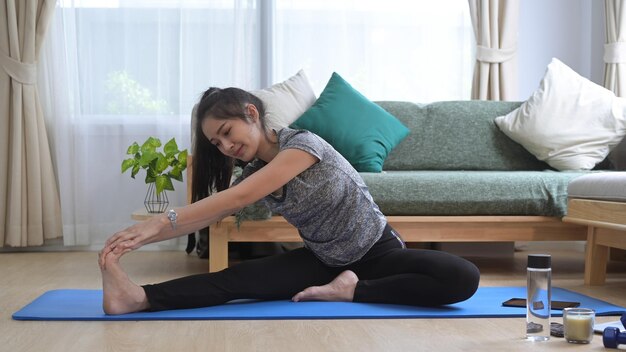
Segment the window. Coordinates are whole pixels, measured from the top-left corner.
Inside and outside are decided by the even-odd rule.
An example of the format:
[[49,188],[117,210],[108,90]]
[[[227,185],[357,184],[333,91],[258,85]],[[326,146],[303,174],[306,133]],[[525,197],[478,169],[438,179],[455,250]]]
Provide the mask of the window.
[[[81,115],[187,115],[200,93],[210,85],[223,86],[232,84],[233,73],[239,70],[238,64],[251,65],[258,73],[258,56],[239,61],[236,57],[247,52],[258,52],[258,41],[247,36],[258,32],[258,17],[255,3],[247,7],[239,7],[232,1],[178,1],[122,0],[78,1],[62,0],[57,13],[57,20],[64,28],[67,55],[76,57],[76,63],[77,95]],[[249,78],[251,83],[258,85],[256,73]],[[241,67],[242,72],[250,72],[254,70]]]
[[[359,0],[60,0],[42,51],[39,85],[60,185],[65,245],[87,245],[97,250],[110,235],[130,224],[129,214],[142,207],[146,189],[141,176],[132,183],[119,167],[129,144],[154,136],[165,142],[174,136],[181,148],[190,148],[190,112],[202,93],[210,86],[258,89],[286,79],[304,68],[318,96],[334,70],[371,100],[404,100],[423,102],[469,98],[473,63],[473,38],[467,2],[463,0],[389,0],[385,1]],[[185,186],[175,184],[176,192],[168,197],[173,207],[185,204]]]
[[276,16],[275,27],[276,45],[274,54],[273,71],[276,77],[285,77],[303,67],[312,79],[317,92],[322,91],[332,71],[336,71],[371,100],[403,100],[421,102],[440,100],[469,99],[472,79],[474,40],[468,6],[466,0],[426,1],[390,0],[386,1],[366,0],[339,1],[293,0],[276,0]]
[[69,54],[76,57],[77,98],[80,114],[87,116],[118,115],[187,115],[202,92],[210,86],[238,86],[248,89],[257,89],[285,79],[304,67],[318,95],[324,87],[332,72],[336,71],[372,100],[406,100],[420,102],[469,98],[473,63],[473,37],[466,0],[432,1],[312,0],[234,1],[116,0],[82,1],[60,0],[57,19],[64,27]]

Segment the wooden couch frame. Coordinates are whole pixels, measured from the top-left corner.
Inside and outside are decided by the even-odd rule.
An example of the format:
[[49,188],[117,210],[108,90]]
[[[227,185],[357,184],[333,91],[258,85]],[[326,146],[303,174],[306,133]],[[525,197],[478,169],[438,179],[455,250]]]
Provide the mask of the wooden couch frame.
[[[489,242],[512,241],[587,241],[587,226],[563,222],[559,218],[540,216],[387,216],[389,224],[397,230],[406,242]],[[301,242],[297,230],[281,216],[274,216],[269,220],[244,221],[238,230],[234,216],[230,216],[217,223],[210,226],[209,245],[209,271],[214,272],[228,267],[228,243],[233,242]],[[191,203],[192,156],[189,154],[187,169],[187,200]]]
[[606,272],[609,248],[613,248],[626,249],[626,203],[622,202],[606,201],[587,199],[578,199],[574,198],[568,200],[568,215],[563,218],[563,222],[582,225],[587,227],[587,242],[585,258],[585,284],[590,285],[601,285],[605,283],[606,277]]

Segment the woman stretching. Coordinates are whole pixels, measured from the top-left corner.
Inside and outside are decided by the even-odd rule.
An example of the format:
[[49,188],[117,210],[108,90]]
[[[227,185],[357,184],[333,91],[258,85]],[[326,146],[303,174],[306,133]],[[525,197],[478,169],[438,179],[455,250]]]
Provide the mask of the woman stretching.
[[[466,300],[475,293],[479,282],[479,271],[473,264],[459,257],[440,251],[407,249],[399,234],[390,226],[374,201],[358,172],[329,144],[311,132],[287,128],[277,131],[267,129],[264,120],[264,108],[262,102],[252,94],[237,88],[211,88],[203,94],[198,106],[193,171],[193,203],[134,225],[110,237],[99,254],[99,263],[103,278],[103,308],[108,315],[148,310],[153,311],[219,305],[235,299],[292,300],[296,302],[314,300],[389,303],[425,306],[446,305]],[[194,275],[152,285],[139,286],[131,281],[119,265],[119,260],[122,255],[143,245],[182,236],[208,226],[259,200],[263,200],[273,212],[277,212],[298,229],[305,246],[278,255],[242,262],[219,272]],[[241,176],[230,185],[235,158],[248,163]]]

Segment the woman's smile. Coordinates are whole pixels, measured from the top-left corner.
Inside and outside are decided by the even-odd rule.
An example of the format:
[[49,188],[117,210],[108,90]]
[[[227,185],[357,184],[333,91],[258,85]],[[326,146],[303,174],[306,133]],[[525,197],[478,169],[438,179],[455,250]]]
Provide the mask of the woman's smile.
[[236,151],[234,156],[238,158],[240,158],[243,154],[243,150],[244,146],[242,144]]

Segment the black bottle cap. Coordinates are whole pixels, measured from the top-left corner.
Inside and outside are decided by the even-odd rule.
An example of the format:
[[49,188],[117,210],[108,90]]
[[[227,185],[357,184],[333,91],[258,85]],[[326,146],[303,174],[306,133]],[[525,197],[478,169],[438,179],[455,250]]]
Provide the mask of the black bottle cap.
[[527,267],[529,268],[542,269],[547,269],[551,268],[551,256],[546,254],[530,254],[532,255],[528,255],[528,262]]

